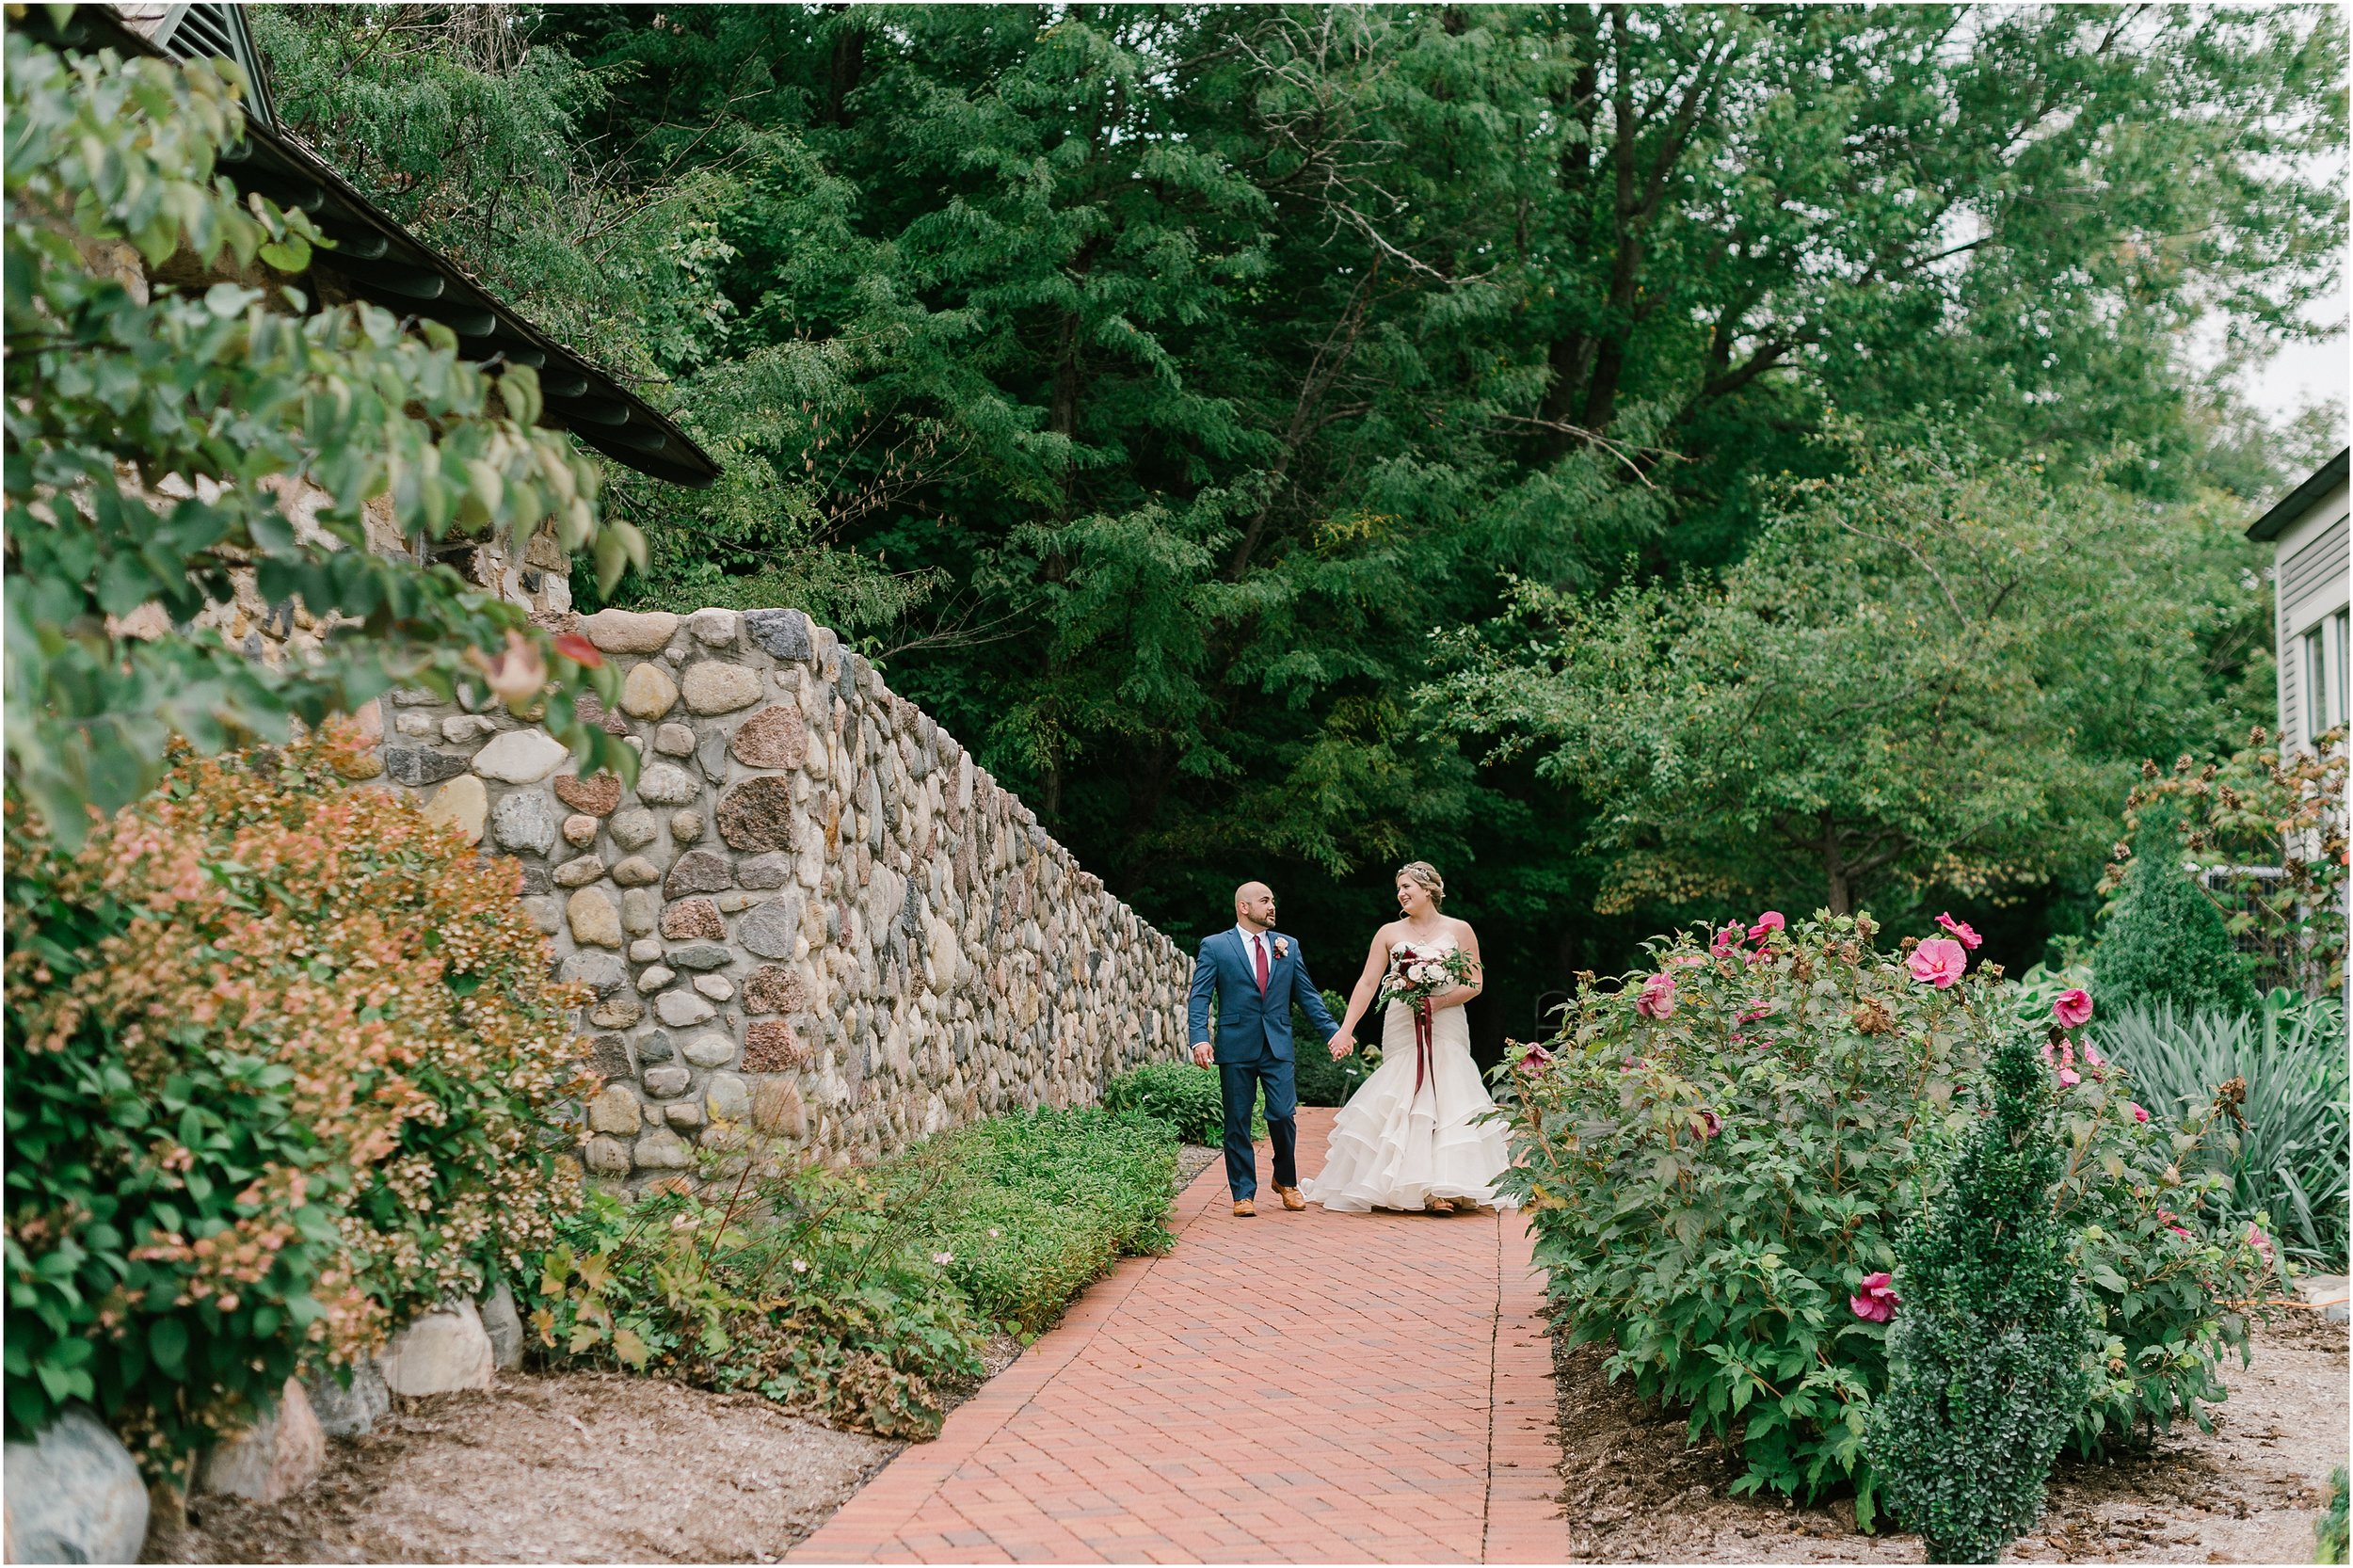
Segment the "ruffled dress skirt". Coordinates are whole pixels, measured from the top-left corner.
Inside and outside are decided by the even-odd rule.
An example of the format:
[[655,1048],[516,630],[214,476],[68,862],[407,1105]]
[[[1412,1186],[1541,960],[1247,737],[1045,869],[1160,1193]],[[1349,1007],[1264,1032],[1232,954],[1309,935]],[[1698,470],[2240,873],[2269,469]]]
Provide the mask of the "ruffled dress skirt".
[[1432,1199],[1448,1198],[1511,1208],[1511,1200],[1497,1198],[1494,1184],[1510,1163],[1508,1133],[1469,1052],[1467,1020],[1462,1007],[1443,1009],[1434,1016],[1431,1067],[1417,1090],[1417,1049],[1410,1009],[1392,1003],[1384,1017],[1383,1064],[1338,1112],[1329,1137],[1325,1164],[1316,1176],[1302,1183],[1302,1195],[1334,1211],[1419,1210]]

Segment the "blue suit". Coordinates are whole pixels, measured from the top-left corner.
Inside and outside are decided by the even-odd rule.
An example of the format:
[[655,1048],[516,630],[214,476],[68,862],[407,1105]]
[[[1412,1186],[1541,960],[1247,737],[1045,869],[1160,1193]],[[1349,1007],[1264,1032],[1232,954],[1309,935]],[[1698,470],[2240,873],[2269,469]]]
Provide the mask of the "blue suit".
[[[1296,1004],[1328,1042],[1339,1030],[1308,974],[1298,941],[1272,931],[1265,934],[1270,969],[1266,991],[1260,993],[1252,953],[1239,933],[1229,928],[1204,940],[1197,957],[1189,1003],[1190,1042],[1211,1040],[1220,1075],[1225,1116],[1224,1145],[1230,1189],[1236,1201],[1255,1196],[1257,1176],[1249,1124],[1261,1083],[1265,1090],[1265,1112],[1273,1150],[1275,1185],[1297,1186],[1295,1052],[1290,1014]],[[1209,1024],[1212,995],[1217,1000],[1217,1027],[1213,1037]]]

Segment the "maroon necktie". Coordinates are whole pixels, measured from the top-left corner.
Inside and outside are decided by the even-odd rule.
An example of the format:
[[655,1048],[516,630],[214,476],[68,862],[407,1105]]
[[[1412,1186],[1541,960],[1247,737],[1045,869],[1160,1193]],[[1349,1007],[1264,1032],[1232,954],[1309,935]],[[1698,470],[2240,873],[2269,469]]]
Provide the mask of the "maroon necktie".
[[1262,996],[1267,991],[1270,974],[1263,935],[1253,937],[1255,956],[1257,983]]

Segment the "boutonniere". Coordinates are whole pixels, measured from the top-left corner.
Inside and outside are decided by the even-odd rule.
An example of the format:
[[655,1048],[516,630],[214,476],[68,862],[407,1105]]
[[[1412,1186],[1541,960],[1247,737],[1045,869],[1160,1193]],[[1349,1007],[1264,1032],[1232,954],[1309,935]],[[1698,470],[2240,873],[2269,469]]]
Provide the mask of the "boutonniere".
[[1287,938],[1278,936],[1274,940],[1273,945],[1275,955],[1279,958],[1288,956],[1289,945]]

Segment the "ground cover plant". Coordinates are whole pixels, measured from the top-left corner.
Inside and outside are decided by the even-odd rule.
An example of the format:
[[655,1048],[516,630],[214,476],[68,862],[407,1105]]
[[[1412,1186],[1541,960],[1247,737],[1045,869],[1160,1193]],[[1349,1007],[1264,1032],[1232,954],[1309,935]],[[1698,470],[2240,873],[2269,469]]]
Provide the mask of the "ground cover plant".
[[[1927,1202],[1981,1109],[1987,1052],[2014,1024],[2014,1005],[1996,969],[1969,964],[1976,933],[1961,923],[1882,952],[1869,916],[1823,916],[1793,925],[1770,912],[1752,923],[1657,939],[1651,967],[1613,986],[1583,980],[1556,1038],[1517,1057],[1504,1085],[1521,1163],[1507,1178],[1530,1213],[1564,1333],[1609,1348],[1608,1372],[1689,1416],[1691,1434],[1737,1443],[1747,1468],[1738,1486],[1811,1496],[1852,1487],[1865,1524],[1874,1513],[1874,1480],[1863,1439],[1870,1403],[1885,1386],[1886,1282],[1897,1232]],[[2102,1380],[2072,1428],[2075,1443],[2089,1448],[2220,1400],[2219,1358],[2245,1344],[2246,1321],[2225,1304],[2260,1296],[2271,1242],[2203,1213],[2225,1178],[2199,1165],[2222,1108],[2141,1108],[2120,1070],[2070,1043],[2052,1058],[2052,1110],[2068,1149],[2053,1202],[2075,1239],[2071,1258],[2097,1324]],[[2062,998],[2072,1018],[2089,998]]]
[[2063,1160],[2036,1033],[2014,1029],[1995,1046],[1988,1072],[1993,1114],[1979,1117],[1966,1134],[1948,1177],[1897,1239],[1895,1276],[1869,1288],[1893,1315],[1886,1348],[1890,1382],[1869,1412],[1868,1450],[1892,1513],[1920,1532],[1930,1562],[1992,1562],[2041,1516],[2048,1470],[2092,1387],[2090,1315],[2076,1284],[2069,1232],[2051,1203]]
[[1164,1123],[1092,1109],[1020,1112],[953,1131],[873,1167],[840,1172],[796,1162],[753,1142],[722,1145],[697,1184],[679,1182],[633,1201],[600,1192],[541,1259],[530,1316],[541,1354],[552,1362],[616,1366],[724,1389],[753,1389],[798,1412],[880,1435],[922,1439],[936,1434],[948,1387],[981,1376],[983,1345],[992,1328],[1033,1335],[1121,1255],[1163,1249],[1177,1145]]
[[[1148,1063],[1111,1078],[1105,1085],[1104,1104],[1110,1111],[1134,1113],[1167,1124],[1184,1144],[1217,1147],[1223,1141],[1224,1113],[1220,1075],[1215,1067],[1203,1068],[1188,1061]],[[1253,1139],[1266,1138],[1262,1100],[1254,1107]]]
[[1164,1252],[1175,1240],[1164,1225],[1173,1195],[1177,1142],[1163,1123],[1148,1117],[1088,1109],[1064,1112],[1043,1111],[995,1118],[942,1135],[919,1156],[905,1161],[907,1179],[927,1182],[935,1165],[942,1174],[917,1208],[920,1240],[927,1250],[946,1256],[948,1274],[980,1315],[1010,1331],[1032,1336],[1050,1324],[1069,1300],[1124,1256]]
[[518,1271],[577,1198],[577,1164],[559,1156],[575,994],[549,978],[546,940],[515,900],[517,866],[483,858],[402,796],[348,787],[366,752],[355,731],[284,747],[179,763],[154,795],[100,826],[70,855],[13,799],[8,808],[7,1400],[10,1433],[37,1431],[69,1400],[87,1400],[160,1468],[268,1409],[286,1377],[305,1365],[358,1357],[414,1314]]
[[2215,1195],[2216,1217],[2222,1223],[2266,1225],[2289,1256],[2317,1272],[2343,1272],[2347,1265],[2348,1074],[2342,1011],[2331,998],[2291,1007],[2268,1004],[2252,1014],[2211,1011],[2179,1012],[2167,1003],[2104,1016],[2092,1030],[2105,1054],[2129,1071],[2145,1104],[2164,1110],[2196,1109],[2226,1096],[2227,1118],[2203,1153],[2227,1183]]

